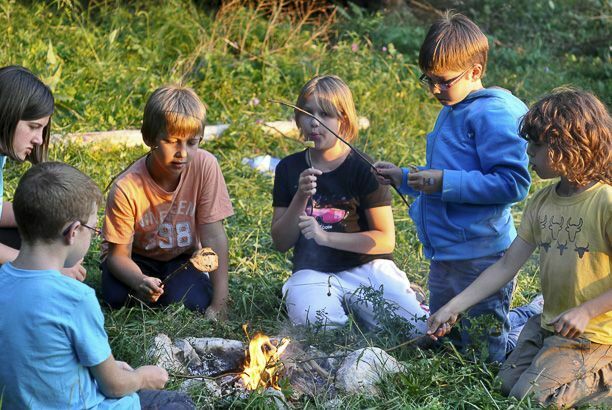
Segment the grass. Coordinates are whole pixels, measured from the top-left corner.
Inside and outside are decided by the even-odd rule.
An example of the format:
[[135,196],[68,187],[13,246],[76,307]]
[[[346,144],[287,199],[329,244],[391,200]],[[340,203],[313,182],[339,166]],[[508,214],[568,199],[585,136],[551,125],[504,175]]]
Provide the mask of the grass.
[[[284,13],[280,1],[228,2],[218,12],[190,2],[172,0],[151,6],[148,2],[94,1],[86,8],[76,1],[4,2],[0,3],[0,25],[5,35],[0,53],[0,65],[19,64],[29,67],[52,86],[57,103],[53,133],[139,128],[145,99],[154,88],[169,82],[181,82],[194,88],[208,106],[208,123],[231,123],[230,129],[220,138],[202,145],[218,157],[226,179],[236,214],[225,222],[230,244],[231,315],[226,323],[213,323],[178,306],[155,310],[136,308],[105,312],[107,329],[115,356],[138,366],[145,363],[145,353],[156,333],[163,332],[174,338],[185,336],[213,336],[243,339],[241,324],[249,322],[252,328],[274,334],[287,325],[280,290],[291,271],[288,256],[272,250],[270,235],[272,178],[255,172],[241,163],[242,158],[267,153],[281,158],[301,148],[290,141],[263,133],[256,121],[290,119],[291,112],[281,106],[264,103],[269,97],[294,101],[302,84],[317,73],[335,73],[346,79],[353,92],[359,114],[369,118],[372,126],[361,134],[356,144],[373,157],[401,163],[423,163],[426,133],[430,130],[440,107],[418,84],[416,61],[419,44],[432,17],[406,12],[398,14],[368,14],[355,7],[335,11],[315,2],[303,2],[308,8]],[[510,9],[509,1],[457,2],[457,9],[465,12],[486,28],[492,44],[487,83],[505,86],[528,103],[555,86],[568,83],[596,91],[604,101],[610,102],[610,59],[608,45],[598,46],[597,38],[609,38],[609,1],[556,1],[529,3],[534,8]],[[528,408],[534,405],[501,397],[492,366],[458,356],[454,351],[436,352],[407,348],[392,352],[411,369],[384,382],[380,399],[355,395],[340,398],[341,408]],[[104,188],[113,176],[143,153],[145,149],[98,145],[82,146],[61,144],[51,147],[50,158],[78,166]],[[394,214],[397,230],[396,262],[414,282],[425,285],[428,266],[412,224],[400,199],[394,196]],[[339,346],[354,347],[373,344],[387,349],[397,344],[393,327],[379,334],[364,335],[354,326],[327,334],[304,333],[300,339],[331,351]],[[246,399],[210,401],[197,389],[191,392],[201,406],[244,408],[267,408],[267,399],[259,394]],[[521,305],[538,291],[535,258],[522,270],[514,302]],[[94,244],[86,260],[89,284],[99,290],[99,243]],[[28,165],[9,162],[5,171],[6,197],[10,199],[20,175]],[[300,408],[323,407],[323,400],[314,397],[295,404]],[[519,204],[514,211],[518,221],[524,204]],[[169,388],[177,388],[181,380],[172,379]],[[542,187],[543,182],[536,182],[532,190]]]

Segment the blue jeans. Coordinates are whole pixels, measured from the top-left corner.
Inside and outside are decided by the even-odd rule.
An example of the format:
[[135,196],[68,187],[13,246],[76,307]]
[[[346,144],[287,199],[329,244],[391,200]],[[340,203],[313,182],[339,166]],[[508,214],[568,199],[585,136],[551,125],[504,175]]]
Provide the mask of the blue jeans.
[[[192,264],[188,264],[186,268],[171,278],[164,286],[164,293],[153,306],[166,306],[173,303],[181,302],[190,310],[204,312],[211,302],[213,293],[212,284],[208,276],[197,270]],[[102,273],[102,294],[104,302],[112,308],[119,308],[130,303],[129,293],[132,291],[128,286],[118,279],[111,273],[105,259],[100,266]],[[159,261],[136,254],[132,254],[132,259],[138,266],[144,275],[155,277],[163,279],[190,259],[190,255],[183,254],[167,262]]]
[[[513,289],[512,280],[495,293],[472,307],[460,320],[460,330],[454,330],[448,335],[454,345],[462,352],[469,346],[480,350],[483,357],[492,362],[503,362],[506,356],[506,347],[510,330],[510,322],[508,316],[511,297]],[[459,261],[431,261],[429,276],[430,312],[435,312],[470,285],[484,270],[499,260],[504,253],[503,252],[481,258]],[[494,322],[477,321],[476,318],[489,316]]]
[[508,355],[515,349],[520,333],[529,319],[533,316],[542,313],[542,304],[535,304],[534,302],[512,309],[509,314],[509,319],[511,328],[508,336],[506,348],[506,352]]

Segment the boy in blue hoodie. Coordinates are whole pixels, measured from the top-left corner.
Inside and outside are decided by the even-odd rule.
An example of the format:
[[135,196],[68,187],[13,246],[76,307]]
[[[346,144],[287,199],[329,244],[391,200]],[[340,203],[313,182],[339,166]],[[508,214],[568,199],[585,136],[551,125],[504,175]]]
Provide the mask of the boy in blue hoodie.
[[[424,74],[419,79],[443,106],[432,132],[427,135],[426,165],[417,169],[401,168],[387,162],[376,163],[381,184],[394,183],[402,192],[417,197],[409,211],[415,224],[427,258],[431,260],[429,277],[430,311],[435,312],[474,281],[480,273],[500,258],[516,236],[516,231],[510,211],[511,204],[523,200],[528,192],[530,183],[526,142],[518,136],[519,121],[528,108],[509,92],[498,88],[485,89],[482,83],[487,61],[488,41],[478,26],[461,14],[448,13],[432,25],[420,49],[419,65]],[[501,362],[505,358],[509,328],[508,312],[514,283],[508,282],[504,287],[472,308],[467,316],[492,315],[500,324],[487,329],[489,360]],[[460,349],[471,343],[466,331],[450,336]],[[464,327],[470,323],[464,320]]]

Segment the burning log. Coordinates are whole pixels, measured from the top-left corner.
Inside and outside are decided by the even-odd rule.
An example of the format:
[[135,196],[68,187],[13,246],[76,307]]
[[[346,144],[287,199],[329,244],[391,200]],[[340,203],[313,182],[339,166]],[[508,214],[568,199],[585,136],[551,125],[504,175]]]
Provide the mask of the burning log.
[[[284,367],[280,357],[290,342],[288,338],[284,338],[279,342],[273,343],[268,336],[258,333],[250,340],[248,349],[245,353],[245,362],[243,371],[241,378],[244,385],[248,390],[254,390],[261,387],[265,388],[270,387],[280,390],[278,383],[282,369]],[[242,326],[248,336],[246,325]]]

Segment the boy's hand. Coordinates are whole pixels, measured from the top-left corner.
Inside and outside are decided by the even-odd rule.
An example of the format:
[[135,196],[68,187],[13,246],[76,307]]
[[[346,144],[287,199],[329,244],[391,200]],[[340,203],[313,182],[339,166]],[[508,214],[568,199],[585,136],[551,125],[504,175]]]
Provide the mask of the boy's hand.
[[459,314],[450,311],[444,306],[437,311],[428,318],[428,329],[426,333],[428,335],[434,340],[438,340],[438,338],[443,337],[451,331],[452,327],[456,322],[458,320]]
[[205,310],[205,318],[215,321],[222,321],[227,319],[227,307],[226,303],[213,303]]
[[80,259],[73,267],[60,269],[60,272],[64,275],[72,278],[82,282],[84,281],[87,275],[87,271],[82,265],[84,259]]
[[300,222],[298,224],[302,234],[307,239],[314,239],[318,245],[326,245],[326,240],[327,238],[326,233],[320,226],[315,218],[311,216],[301,215],[299,218]]
[[587,310],[581,306],[577,306],[562,313],[546,324],[553,326],[556,333],[564,337],[571,338],[579,337],[583,333],[591,318]]
[[442,191],[443,174],[443,170],[438,170],[430,169],[428,170],[423,170],[416,172],[412,172],[408,174],[408,185],[412,188],[419,191],[429,194]]
[[316,192],[317,180],[317,176],[321,175],[323,172],[315,168],[308,168],[301,173],[299,178],[298,185],[298,194],[299,194],[306,198],[313,196]]
[[164,292],[161,279],[153,277],[144,276],[136,291],[138,297],[143,300],[147,302],[156,302],[159,298]]
[[380,161],[373,164],[377,172],[376,176],[378,181],[381,185],[390,185],[391,183],[396,187],[400,187],[402,180],[402,169],[391,163],[387,162]]
[[158,390],[163,389],[168,380],[168,374],[166,370],[160,367],[151,365],[146,365],[148,366],[143,366],[136,369],[135,372],[138,373],[141,379],[141,386],[140,390],[145,389],[149,389]]

